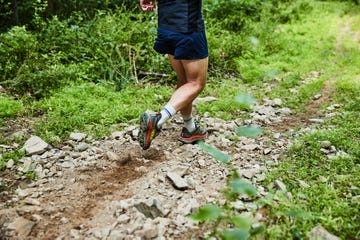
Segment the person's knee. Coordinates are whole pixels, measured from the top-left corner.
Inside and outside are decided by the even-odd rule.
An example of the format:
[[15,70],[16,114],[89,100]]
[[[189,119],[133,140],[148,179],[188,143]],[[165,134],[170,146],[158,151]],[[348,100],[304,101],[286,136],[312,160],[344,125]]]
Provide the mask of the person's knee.
[[205,88],[206,82],[204,79],[200,79],[196,81],[193,81],[189,82],[196,93],[198,94]]

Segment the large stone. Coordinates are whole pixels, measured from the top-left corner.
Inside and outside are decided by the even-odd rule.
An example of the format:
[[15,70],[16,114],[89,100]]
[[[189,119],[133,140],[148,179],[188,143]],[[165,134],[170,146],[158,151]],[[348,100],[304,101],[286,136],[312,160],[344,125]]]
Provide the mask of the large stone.
[[158,235],[158,227],[151,221],[147,221],[144,225],[142,229],[142,230],[137,231],[136,234],[138,236],[142,238],[140,239],[153,239],[157,237]]
[[0,237],[1,239],[1,234],[5,231],[6,231],[7,226],[16,218],[18,217],[18,214],[17,214],[15,209],[3,209],[1,210],[0,211]]
[[22,217],[18,217],[13,222],[8,225],[8,229],[13,230],[18,238],[19,239],[27,239],[27,238],[31,232],[31,231],[35,224],[34,222],[26,219]]
[[320,225],[314,228],[307,234],[309,239],[310,240],[340,240],[340,238],[336,236],[331,234],[325,229]]
[[157,218],[158,217],[164,217],[169,213],[165,211],[164,211],[161,205],[157,199],[151,199],[147,201],[141,201],[135,204],[134,205],[134,206],[136,209],[147,217],[153,219]]
[[26,152],[28,155],[41,154],[45,152],[48,149],[49,145],[39,137],[35,136],[33,136],[27,140],[24,145],[24,148]]
[[87,135],[84,133],[71,133],[70,135],[70,139],[76,141],[82,141]]
[[175,187],[180,190],[184,190],[188,188],[189,186],[185,180],[185,179],[181,177],[181,176],[174,172],[169,172],[168,171],[167,176],[172,182]]

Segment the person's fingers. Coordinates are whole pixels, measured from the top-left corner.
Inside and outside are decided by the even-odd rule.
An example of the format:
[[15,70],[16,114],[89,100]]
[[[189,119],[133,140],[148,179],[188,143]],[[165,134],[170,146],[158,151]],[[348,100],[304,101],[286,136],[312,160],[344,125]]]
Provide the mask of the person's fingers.
[[144,5],[141,5],[142,10],[146,12],[149,12],[154,10],[154,6],[146,4],[142,4]]

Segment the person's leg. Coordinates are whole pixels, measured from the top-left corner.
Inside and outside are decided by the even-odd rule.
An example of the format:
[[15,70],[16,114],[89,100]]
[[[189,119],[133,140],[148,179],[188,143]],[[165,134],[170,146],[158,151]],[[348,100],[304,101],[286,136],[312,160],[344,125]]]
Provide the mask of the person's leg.
[[183,117],[184,123],[184,127],[178,139],[180,141],[187,144],[195,142],[199,140],[205,139],[207,136],[207,131],[199,126],[193,121],[192,116],[192,103],[194,99],[198,96],[205,86],[206,82],[207,69],[208,65],[208,58],[197,60],[177,60],[170,57],[171,62],[173,67],[177,73],[181,77],[178,77],[178,87],[174,93],[168,103],[176,109],[176,111],[180,111]]
[[[175,59],[173,55],[169,55],[169,59],[172,66],[177,76],[177,89],[179,88],[187,82],[186,79],[186,75],[185,70],[182,64],[181,60],[179,60]],[[181,109],[180,112],[182,116],[184,122],[183,126],[189,130],[191,133],[194,129],[195,131],[196,126],[194,121],[192,117],[192,103],[191,103]]]
[[[169,55],[169,59],[171,64],[173,68],[176,73],[177,77],[177,89],[179,88],[187,82],[185,69],[181,61],[182,60],[179,60],[175,59],[173,55]],[[190,115],[192,111],[192,104],[188,104],[188,105],[183,107],[180,111],[182,115]]]
[[192,110],[192,103],[194,99],[198,96],[205,86],[206,82],[206,78],[208,65],[208,57],[203,59],[193,60],[177,60],[173,59],[171,62],[177,74],[180,73],[180,76],[178,76],[178,87],[169,100],[169,104],[174,107],[175,111],[180,111],[184,115],[190,115]]

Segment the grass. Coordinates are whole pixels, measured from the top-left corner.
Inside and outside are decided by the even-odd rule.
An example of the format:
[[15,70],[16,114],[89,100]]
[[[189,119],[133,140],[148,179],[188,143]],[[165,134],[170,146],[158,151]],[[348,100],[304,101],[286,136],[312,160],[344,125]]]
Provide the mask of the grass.
[[[345,32],[339,46],[331,50],[335,52],[321,63],[321,70],[325,72],[324,76],[316,81],[301,87],[303,92],[299,91],[298,95],[287,98],[294,104],[303,104],[314,93],[320,90],[327,78],[332,78],[334,91],[331,104],[338,103],[342,106],[338,111],[338,115],[326,121],[325,126],[319,127],[295,140],[294,144],[289,150],[288,157],[274,170],[267,177],[269,188],[273,189],[272,182],[280,178],[287,186],[292,196],[289,200],[284,193],[274,190],[264,204],[266,211],[267,217],[271,219],[267,224],[267,239],[299,239],[306,238],[306,234],[317,225],[322,225],[326,230],[342,239],[360,239],[360,232],[359,228],[360,216],[359,206],[360,202],[360,177],[359,173],[360,169],[360,130],[359,113],[360,99],[359,95],[360,89],[359,74],[360,76],[358,45],[350,35],[350,32]],[[341,25],[348,21],[358,22],[360,18],[337,15],[338,11],[333,14],[313,18],[322,20],[321,25],[315,25],[324,27],[330,31],[323,38],[331,39],[334,47],[338,31],[340,32]],[[337,155],[330,158],[321,151],[320,141],[329,141],[337,150]],[[317,60],[321,55],[316,54],[332,49],[324,48],[314,52]],[[306,188],[300,185],[299,180],[304,181],[310,186]],[[315,32],[309,30],[306,35],[315,36]],[[322,27],[315,27],[316,31],[322,32]],[[312,24],[318,21],[313,19]],[[310,24],[306,21],[301,24]],[[335,27],[329,28],[330,24]]]
[[20,159],[25,156],[25,152],[23,150],[15,149],[17,150],[12,150],[2,154],[2,156],[0,153],[0,171],[5,170],[8,161],[12,160],[16,163],[18,159]]
[[[314,133],[309,133],[300,138],[289,151],[289,157],[283,160],[282,164],[268,176],[269,184],[279,178],[285,183],[292,194],[293,199],[282,198],[282,200],[266,207],[268,216],[276,221],[268,225],[268,233],[271,239],[282,239],[295,237],[291,229],[295,229],[297,233],[304,237],[308,231],[317,225],[322,225],[330,232],[344,239],[358,239],[360,235],[359,227],[360,217],[359,207],[360,201],[360,177],[358,173],[360,169],[360,145],[358,140],[360,136],[360,123],[355,120],[359,117],[357,112],[348,112],[331,120],[328,124],[328,129],[317,129]],[[321,150],[320,141],[329,141],[338,150],[338,155],[329,159]],[[285,212],[294,208],[299,210],[306,215],[296,216],[286,216]],[[310,186],[306,189],[299,184],[299,179],[304,181]],[[274,192],[275,195],[282,194]]]
[[155,111],[160,110],[170,92],[171,87],[163,86],[146,85],[142,86],[131,86],[119,92],[112,90],[112,88],[104,84],[85,83],[77,85],[73,85],[66,87],[55,93],[50,97],[37,102],[34,106],[34,111],[40,109],[46,112],[46,116],[36,123],[36,133],[48,141],[55,141],[67,138],[72,131],[84,131],[90,133],[95,137],[101,137],[109,133],[114,130],[111,126],[121,123],[128,122],[137,119],[141,113],[148,109]]
[[25,109],[21,102],[15,100],[5,95],[0,95],[0,124],[2,120],[2,119],[9,118],[13,118],[20,115],[24,112]]
[[[280,165],[267,176],[268,187],[273,192],[267,198],[261,199],[268,219],[266,233],[268,239],[302,239],[314,226],[321,225],[330,232],[344,239],[360,239],[359,224],[360,151],[359,141],[360,137],[359,113],[360,109],[360,67],[359,41],[355,42],[352,32],[357,31],[360,21],[359,10],[348,3],[311,1],[312,9],[306,17],[278,27],[273,52],[270,56],[261,46],[251,52],[249,56],[239,56],[234,60],[242,77],[221,78],[217,76],[210,76],[207,86],[201,96],[214,96],[219,100],[209,103],[200,103],[197,109],[201,115],[207,113],[211,116],[223,118],[228,120],[241,117],[245,118],[248,109],[235,100],[237,95],[249,93],[259,101],[265,98],[281,98],[285,105],[300,113],[314,95],[320,92],[328,80],[332,79],[334,90],[330,104],[337,103],[341,104],[338,115],[325,122],[325,126],[305,134],[297,139]],[[113,86],[101,83],[78,83],[61,88],[48,97],[34,103],[30,106],[32,113],[42,109],[45,113],[36,123],[36,134],[50,142],[61,141],[74,131],[84,131],[96,137],[100,137],[120,128],[118,123],[133,123],[138,120],[139,114],[147,109],[157,111],[165,104],[173,90],[169,84],[133,84],[116,92]],[[25,107],[19,102],[0,94],[0,119],[13,118],[25,112]],[[328,158],[321,150],[320,141],[329,141],[341,154],[333,158]],[[287,186],[293,197],[289,199],[284,193],[274,190],[272,184],[275,179],[281,179]],[[0,169],[4,167],[8,160],[22,157],[21,153],[11,152],[3,155],[0,161]],[[345,23],[349,23],[350,30],[342,33],[341,44],[337,45],[338,35]],[[313,71],[322,73],[319,77],[308,79]],[[225,35],[216,41],[232,39],[232,35]],[[300,185],[299,180],[304,181],[310,186],[306,188]],[[159,64],[163,66],[163,58],[159,58]],[[294,93],[289,93],[290,89],[296,89]],[[28,172],[28,177],[32,178],[32,173]],[[271,91],[265,91],[270,85]],[[224,34],[232,34],[224,30]],[[237,44],[235,41],[227,44]]]

